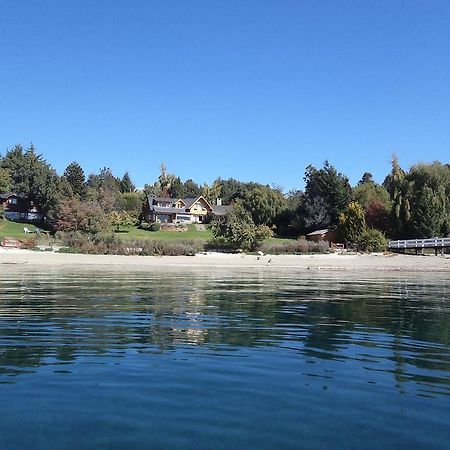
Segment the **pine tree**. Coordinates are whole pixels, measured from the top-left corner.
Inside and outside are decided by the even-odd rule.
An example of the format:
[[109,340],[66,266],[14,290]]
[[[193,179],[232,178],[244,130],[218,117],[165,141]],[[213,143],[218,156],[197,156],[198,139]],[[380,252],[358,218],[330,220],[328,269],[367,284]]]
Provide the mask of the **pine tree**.
[[85,194],[86,185],[85,176],[84,172],[80,164],[76,162],[71,162],[66,168],[63,175],[66,179],[70,185],[74,194],[78,196],[79,198],[83,198]]
[[135,192],[136,188],[132,181],[128,172],[125,172],[125,173],[120,183],[120,192],[123,193],[130,193]]

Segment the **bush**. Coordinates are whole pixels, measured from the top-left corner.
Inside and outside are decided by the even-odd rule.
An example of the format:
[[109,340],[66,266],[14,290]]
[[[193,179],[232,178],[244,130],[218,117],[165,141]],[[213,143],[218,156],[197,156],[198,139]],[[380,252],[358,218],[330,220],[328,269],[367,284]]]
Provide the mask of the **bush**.
[[156,232],[160,230],[161,226],[162,225],[158,222],[152,222],[154,223],[150,223],[149,231]]
[[146,223],[148,222],[143,222],[137,227],[140,229],[147,231],[155,232],[160,230],[161,226],[162,225],[158,222]]
[[323,241],[317,242],[309,241],[301,239],[296,241],[294,240],[287,242],[266,242],[262,245],[261,249],[264,253],[271,254],[294,254],[317,253],[329,253],[329,246],[327,242]]
[[381,252],[387,249],[387,241],[385,235],[381,231],[374,229],[366,229],[358,238],[356,242],[357,248],[359,251],[372,252]]
[[62,233],[58,232],[56,238],[61,242],[64,247],[60,251],[64,253],[108,254],[123,255],[170,256],[191,256],[203,250],[203,245],[201,241],[195,240],[190,241],[186,240],[174,241],[152,240],[138,241],[123,241],[119,239],[112,234],[100,235],[89,235],[78,233]]
[[233,249],[252,250],[258,249],[264,240],[272,236],[273,233],[271,229],[265,225],[255,225],[249,213],[239,202],[232,210],[222,217],[218,217],[212,221],[210,226],[215,240],[220,240],[226,243],[226,245]]

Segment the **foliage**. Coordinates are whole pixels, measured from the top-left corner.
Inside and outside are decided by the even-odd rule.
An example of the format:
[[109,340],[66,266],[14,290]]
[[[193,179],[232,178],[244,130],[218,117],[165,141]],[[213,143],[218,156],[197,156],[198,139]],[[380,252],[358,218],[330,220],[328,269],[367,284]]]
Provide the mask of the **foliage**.
[[136,222],[133,218],[128,212],[124,211],[121,212],[113,211],[109,214],[109,219],[112,226],[116,232],[119,232],[121,227],[127,227],[131,226]]
[[53,168],[43,159],[41,155],[36,154],[35,148],[31,145],[25,152],[21,145],[17,145],[7,152],[1,161],[1,167],[8,170],[10,174],[10,188],[13,192],[26,197],[38,207],[47,218],[52,216],[61,198],[60,186],[61,187],[59,178]]
[[[310,230],[317,228],[324,228],[337,225],[339,221],[339,216],[345,209],[350,202],[351,188],[347,177],[339,172],[326,160],[322,169],[317,169],[311,165],[306,168],[304,180],[306,184],[305,189],[305,201],[304,216],[306,228]],[[319,206],[319,210],[315,209]]]
[[444,235],[448,233],[450,222],[450,167],[437,162],[430,164],[419,164],[412,167],[406,178],[409,184],[410,222],[407,227],[409,234],[413,237],[434,237]]
[[144,195],[139,192],[133,192],[131,193],[123,193],[120,197],[120,206],[121,210],[129,212],[132,216],[137,218],[142,212],[142,206],[144,199]]
[[307,231],[311,230],[324,229],[331,225],[331,218],[330,214],[329,207],[326,200],[321,196],[315,196],[313,197],[308,197],[305,202],[302,209],[303,215],[304,226]]
[[352,199],[360,204],[366,212],[371,203],[375,202],[383,204],[387,208],[391,209],[391,202],[389,194],[385,187],[381,185],[377,184],[373,182],[367,182],[354,187],[352,193]]
[[256,249],[263,241],[272,235],[272,231],[266,225],[255,225],[248,211],[239,203],[223,217],[219,217],[213,220],[210,225],[215,239],[221,239],[233,249],[252,250]]
[[71,187],[73,194],[79,196],[81,199],[84,198],[86,191],[86,184],[85,175],[83,170],[80,164],[76,162],[71,162],[66,168],[63,175]]
[[127,193],[133,193],[136,189],[135,185],[134,185],[128,172],[125,172],[124,176],[120,182],[119,189],[122,194]]
[[66,233],[62,232],[58,232],[56,238],[64,246],[59,252],[74,253],[101,254],[134,255],[153,256],[191,256],[203,250],[203,242],[195,240],[190,241],[188,240],[166,241],[160,240],[126,241],[122,241],[112,234],[103,234],[89,235],[76,232],[72,232]]
[[364,231],[366,226],[365,219],[364,211],[362,207],[356,202],[351,202],[348,206],[346,210],[340,214],[339,219],[338,233],[340,238],[345,241],[350,242],[355,242],[358,238]]
[[295,210],[286,208],[274,218],[273,222],[276,228],[276,233],[278,236],[289,237],[298,237],[303,233],[304,229],[304,223],[299,213],[299,207]]
[[139,225],[139,227],[140,229],[148,231],[155,232],[159,231],[161,227],[161,224],[158,222],[154,222],[148,223],[144,222]]
[[374,183],[373,177],[372,173],[368,172],[364,172],[364,173],[361,179],[358,183],[358,186],[362,186],[361,185]]
[[90,202],[97,203],[102,208],[105,213],[109,213],[115,210],[120,210],[121,203],[120,180],[113,175],[112,171],[107,167],[102,168],[98,174],[90,174],[87,181],[87,198]]
[[197,198],[202,195],[203,195],[203,191],[201,187],[191,179],[189,179],[184,182],[183,191],[184,196],[188,198]]
[[104,233],[109,231],[111,227],[109,217],[97,203],[89,202],[82,202],[81,200],[74,198],[75,199],[65,201],[61,203],[57,216],[58,218],[55,225],[55,229],[59,231],[82,232],[92,234]]
[[251,215],[253,222],[257,225],[272,225],[275,218],[284,208],[286,203],[282,193],[277,190],[272,189],[266,186],[253,186],[244,194],[244,198],[242,202],[243,206],[248,210]]
[[322,241],[318,242],[308,241],[304,239],[300,239],[298,240],[293,240],[286,242],[281,242],[281,243],[270,241],[264,242],[260,249],[267,254],[294,254],[317,253],[329,253],[329,243]]
[[426,238],[446,235],[450,227],[450,166],[436,162],[429,164],[420,164],[413,166],[407,174],[400,168],[397,158],[393,157],[392,171],[386,178],[384,183],[393,202],[390,216],[394,235],[405,238]]
[[0,167],[0,193],[4,193],[9,192],[11,191],[11,187],[12,181],[11,174],[10,170],[6,168]]
[[386,233],[390,230],[389,214],[389,210],[384,203],[382,203],[376,200],[371,201],[366,210],[365,215],[366,225],[370,228],[374,228]]
[[374,229],[369,228],[359,235],[356,240],[356,244],[359,251],[374,252],[381,252],[387,249],[387,241],[385,235],[381,231]]

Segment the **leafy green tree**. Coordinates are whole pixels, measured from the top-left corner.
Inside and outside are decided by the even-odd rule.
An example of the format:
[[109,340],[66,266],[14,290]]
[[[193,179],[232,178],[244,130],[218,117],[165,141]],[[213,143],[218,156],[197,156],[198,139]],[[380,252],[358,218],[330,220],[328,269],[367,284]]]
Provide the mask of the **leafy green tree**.
[[381,231],[374,229],[367,229],[358,236],[356,240],[356,244],[359,251],[374,252],[382,252],[386,250],[387,246],[387,241],[384,235]]
[[341,239],[345,240],[347,242],[355,242],[359,236],[363,233],[366,227],[364,211],[362,207],[356,202],[351,202],[348,206],[346,210],[340,214],[339,219],[338,233]]
[[100,170],[99,174],[90,174],[87,181],[87,193],[86,195],[87,201],[98,203],[105,213],[109,213],[114,210],[120,210],[121,206],[120,179],[114,176],[110,168],[106,167]]
[[126,193],[122,194],[121,199],[121,203],[120,205],[122,210],[129,212],[133,217],[137,217],[142,211],[142,206],[144,199],[144,194],[140,192],[133,192],[131,193]]
[[244,198],[242,202],[243,206],[250,212],[253,222],[257,225],[272,225],[275,218],[286,207],[286,202],[281,192],[266,186],[257,185],[248,190],[244,195]]
[[448,166],[438,162],[430,164],[418,164],[413,166],[407,174],[400,167],[397,159],[394,155],[391,172],[386,178],[384,183],[392,200],[391,219],[394,236],[404,238],[428,238],[447,234],[450,222],[450,170]]
[[[317,169],[311,165],[306,168],[304,180],[306,184],[305,189],[305,204],[304,215],[306,227],[310,229],[316,226],[320,222],[321,227],[336,226],[339,221],[339,215],[345,210],[351,199],[351,189],[348,178],[344,175],[340,173],[326,160],[322,169]],[[315,204],[320,205],[322,210],[318,215],[315,210]]]
[[392,160],[392,168],[390,173],[384,180],[383,185],[388,192],[392,203],[390,217],[390,221],[394,236],[404,236],[406,227],[410,219],[410,205],[408,197],[408,183],[405,177],[405,173],[399,164],[397,155],[393,155]]
[[408,234],[412,237],[424,238],[445,235],[448,229],[448,225],[450,222],[450,171],[449,167],[438,162],[430,164],[419,164],[412,167],[410,171],[406,176],[409,187],[408,194],[411,212],[410,216],[410,220],[407,226]]
[[59,207],[55,229],[59,231],[74,232],[79,232],[91,234],[105,233],[111,231],[111,224],[108,216],[103,210],[99,204],[92,202],[83,202],[77,198],[73,198],[62,202]]
[[113,211],[109,214],[109,219],[111,223],[112,226],[116,232],[120,232],[120,228],[130,227],[136,222],[133,218],[128,212],[124,211],[121,212]]
[[211,224],[211,228],[215,239],[223,242],[232,249],[253,250],[257,248],[261,245],[263,241],[272,235],[270,228],[264,225],[255,225],[249,212],[238,202],[233,209],[224,216],[214,219]]
[[80,198],[84,198],[86,191],[86,184],[85,175],[83,170],[80,164],[76,162],[71,162],[66,168],[63,175],[71,186],[72,192]]
[[386,208],[390,209],[392,205],[389,194],[385,187],[380,185],[373,182],[366,182],[357,186],[353,188],[352,193],[352,200],[358,202],[366,211],[370,203],[374,202],[378,202],[383,204]]

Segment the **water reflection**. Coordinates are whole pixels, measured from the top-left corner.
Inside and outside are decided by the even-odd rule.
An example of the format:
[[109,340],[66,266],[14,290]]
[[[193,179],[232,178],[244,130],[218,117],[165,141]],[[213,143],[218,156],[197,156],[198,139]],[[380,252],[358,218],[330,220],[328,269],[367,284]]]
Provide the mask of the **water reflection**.
[[414,385],[412,392],[422,395],[450,395],[450,351],[450,282],[438,276],[366,276],[364,280],[350,274],[308,274],[307,278],[300,274],[266,273],[177,272],[135,273],[102,272],[98,273],[80,272],[23,273],[10,269],[3,272],[1,278],[0,327],[0,382],[12,382],[12,376],[30,373],[42,366],[68,366],[81,357],[114,357],[119,361],[131,351],[144,355],[154,355],[181,350],[188,354],[190,348],[205,354],[237,357],[244,350],[261,348],[286,351],[308,364],[307,376],[334,378],[337,367],[323,369],[321,362],[351,363],[354,370],[362,371],[367,382],[377,372],[390,376],[400,392],[408,390],[407,385]]

